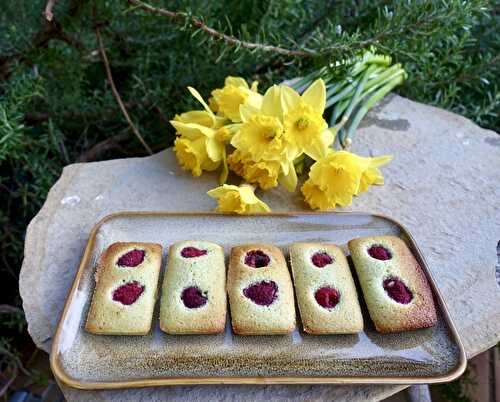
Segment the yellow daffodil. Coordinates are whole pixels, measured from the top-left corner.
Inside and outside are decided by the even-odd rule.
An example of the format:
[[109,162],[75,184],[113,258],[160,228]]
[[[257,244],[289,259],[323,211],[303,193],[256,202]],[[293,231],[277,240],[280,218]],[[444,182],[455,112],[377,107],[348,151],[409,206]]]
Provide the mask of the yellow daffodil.
[[212,160],[212,161],[217,162],[221,161],[223,149],[225,148],[224,141],[219,141],[226,135],[227,129],[223,128],[217,130],[199,125],[194,123],[183,123],[176,121],[171,121],[171,124],[175,127],[177,131],[176,133],[182,138],[193,140],[204,139],[205,147],[207,153]]
[[225,184],[209,191],[208,190],[207,194],[218,201],[218,206],[215,211],[226,213],[234,213],[241,214],[265,212],[269,212],[270,208],[265,203],[255,196],[253,187],[249,185],[245,184],[238,186]]
[[265,189],[276,187],[278,184],[278,179],[280,172],[280,163],[275,161],[266,161],[262,160],[257,162],[253,161],[250,155],[236,149],[228,158],[228,164],[230,169],[250,183],[254,184],[258,184],[260,188]]
[[359,188],[357,194],[359,194],[367,190],[370,185],[384,185],[384,179],[378,167],[388,163],[392,160],[392,156],[382,156],[380,157],[370,158],[370,167],[363,172],[360,182]]
[[291,88],[283,86],[282,90],[281,103],[283,110],[283,122],[287,139],[298,147],[300,153],[304,152],[313,159],[317,160],[325,156],[329,152],[330,147],[334,140],[334,134],[328,129],[328,125],[322,116],[325,108],[326,90],[323,80],[319,79],[314,82],[301,96]]
[[204,138],[200,138],[193,140],[185,138],[176,138],[174,145],[174,151],[179,162],[183,169],[191,171],[192,175],[197,177],[200,176],[203,170],[208,171],[214,171],[220,164],[220,162],[215,162],[210,159],[206,150]]
[[[220,182],[225,182],[227,175],[227,165],[225,155],[225,142],[230,140],[235,128],[234,125],[227,125],[228,120],[215,115],[210,109],[201,96],[194,88],[188,87],[189,91],[203,106],[205,110],[201,111],[190,111],[176,116],[170,122],[176,130],[176,134],[184,141],[176,142],[176,155],[180,163],[183,167],[192,165],[196,168],[186,168],[192,171],[194,176],[199,176],[202,170],[215,170],[222,162],[223,166],[220,178]],[[202,154],[207,156],[212,163],[207,162],[200,164],[186,164],[186,160],[193,159],[187,157],[193,153],[185,150],[189,149],[191,152],[196,141],[196,153],[201,161]],[[204,148],[203,153],[199,151],[200,146]]]
[[257,91],[257,82],[254,82],[250,88],[245,80],[239,77],[226,77],[224,87],[212,91],[212,98],[209,99],[209,103],[214,111],[223,116],[228,118],[234,122],[241,122],[239,110],[240,105],[248,105],[259,109],[262,102],[262,96]]
[[[283,124],[283,134],[285,138],[286,158],[289,161],[304,153],[316,160],[326,155],[329,151],[335,137],[323,117],[326,99],[326,90],[323,80],[319,79],[312,84],[301,96],[293,89],[284,85],[275,85],[269,88],[264,95],[260,109],[249,105],[240,105],[240,117],[244,124],[251,121],[257,116],[273,116]],[[241,149],[246,149],[244,143]]]
[[384,156],[376,158],[366,158],[344,151],[330,153],[325,157],[317,161],[311,168],[309,174],[309,178],[304,184],[301,189],[306,201],[313,208],[323,209],[334,208],[337,204],[343,206],[349,205],[352,201],[352,197],[367,189],[370,184],[383,184],[383,179],[377,167],[389,162],[392,158],[389,156]]

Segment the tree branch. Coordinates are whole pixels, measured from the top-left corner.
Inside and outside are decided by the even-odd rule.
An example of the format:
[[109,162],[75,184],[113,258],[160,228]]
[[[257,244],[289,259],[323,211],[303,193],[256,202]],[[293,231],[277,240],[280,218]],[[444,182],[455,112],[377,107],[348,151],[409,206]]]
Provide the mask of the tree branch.
[[44,15],[47,20],[47,21],[51,22],[53,19],[53,15],[52,10],[55,4],[55,1],[57,0],[48,0],[46,4],[46,6],[42,15]]
[[163,8],[157,8],[138,0],[128,0],[129,3],[145,11],[167,17],[171,19],[175,22],[183,25],[187,23],[193,27],[201,30],[213,37],[224,42],[229,45],[233,46],[237,46],[248,49],[258,49],[262,51],[275,53],[292,57],[303,57],[308,58],[318,56],[317,52],[305,50],[294,50],[266,44],[243,41],[235,37],[220,32],[206,25],[200,20],[189,16],[184,13],[171,11]]
[[127,133],[124,134],[122,133],[106,139],[98,143],[93,146],[88,150],[83,153],[78,157],[77,162],[89,162],[97,160],[99,156],[103,154],[103,153],[112,149],[121,149],[120,145],[119,143],[129,138]]
[[112,92],[124,116],[132,131],[144,147],[151,156],[153,153],[151,149],[145,141],[140,133],[132,121],[116,87],[114,81],[109,63],[103,43],[99,28],[100,27],[96,27],[95,31],[99,47],[99,51],[105,68],[108,80],[112,90]]

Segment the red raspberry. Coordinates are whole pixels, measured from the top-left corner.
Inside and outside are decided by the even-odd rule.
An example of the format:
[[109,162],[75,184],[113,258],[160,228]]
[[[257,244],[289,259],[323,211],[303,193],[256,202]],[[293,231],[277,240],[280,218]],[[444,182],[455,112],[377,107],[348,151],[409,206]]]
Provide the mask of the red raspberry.
[[327,309],[331,309],[335,307],[339,303],[340,299],[340,294],[337,290],[330,287],[323,287],[318,289],[315,293],[315,298],[319,305]]
[[201,290],[197,287],[189,287],[184,289],[181,295],[181,298],[185,306],[192,309],[201,307],[207,303],[208,298],[202,294]]
[[270,257],[262,251],[260,250],[252,250],[248,252],[247,253],[245,257],[245,264],[252,267],[257,268],[266,267],[270,262]]
[[144,250],[134,249],[124,254],[119,258],[117,262],[118,266],[129,267],[135,267],[142,263],[144,259],[145,255],[145,251]]
[[133,281],[120,286],[112,292],[112,299],[125,305],[130,305],[136,302],[141,295],[144,291],[145,287],[138,282],[137,281]]
[[207,254],[207,250],[203,249],[197,249],[199,248],[189,246],[182,249],[181,252],[182,257],[187,258],[192,258],[202,256]]
[[392,277],[384,280],[383,283],[383,287],[389,296],[390,297],[397,302],[402,304],[406,304],[410,303],[413,298],[412,292],[408,288],[401,280],[397,278]]
[[388,250],[384,247],[380,245],[372,245],[368,251],[369,255],[374,258],[380,260],[388,260],[392,258],[392,256],[389,250]]
[[318,252],[313,255],[311,259],[313,264],[317,267],[321,268],[333,263],[333,259],[328,253],[324,252]]
[[258,305],[267,306],[271,305],[277,298],[278,288],[277,284],[273,281],[261,281],[261,282],[253,284],[243,290],[243,294],[248,298]]

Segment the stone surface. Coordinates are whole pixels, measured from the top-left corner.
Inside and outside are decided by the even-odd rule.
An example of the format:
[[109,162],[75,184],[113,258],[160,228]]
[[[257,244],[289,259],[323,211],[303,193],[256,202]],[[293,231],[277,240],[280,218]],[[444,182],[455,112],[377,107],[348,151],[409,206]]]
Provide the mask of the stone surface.
[[[391,216],[407,227],[420,245],[459,331],[469,358],[494,345],[500,340],[500,289],[495,280],[496,250],[500,232],[500,135],[481,129],[465,118],[442,110],[394,96],[368,114],[354,140],[353,151],[365,155],[393,154],[396,158],[387,166],[382,168],[386,181],[386,186],[375,187],[355,200],[347,210],[367,211]],[[207,190],[216,186],[216,176],[209,173],[196,180],[179,168],[171,151],[167,150],[148,158],[133,158],[67,166],[51,191],[44,206],[28,227],[20,286],[30,334],[40,348],[49,351],[52,337],[90,231],[94,224],[105,215],[124,210],[208,211],[214,208],[215,202],[204,194]],[[401,390],[405,386],[211,386],[171,387],[108,391],[82,391],[63,388],[68,401],[93,401],[230,400],[243,398],[248,401],[267,399],[276,400],[379,400]],[[301,210],[306,208],[298,194],[290,194],[278,188],[265,193],[262,197],[274,211]],[[138,182],[146,192],[134,191]]]

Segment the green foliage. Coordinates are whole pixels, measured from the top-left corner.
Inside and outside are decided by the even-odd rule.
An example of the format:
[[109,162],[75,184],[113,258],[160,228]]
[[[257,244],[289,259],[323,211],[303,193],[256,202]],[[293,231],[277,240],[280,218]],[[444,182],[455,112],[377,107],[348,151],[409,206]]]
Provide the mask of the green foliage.
[[[500,51],[500,2],[483,0],[409,1],[227,0],[212,2],[197,0],[151,1],[152,5],[181,13],[174,19],[154,14],[124,0],[58,0],[54,9],[55,20],[49,24],[42,16],[46,0],[5,0],[0,15],[0,173],[1,275],[9,292],[2,293],[0,303],[20,305],[16,289],[26,225],[40,207],[51,185],[68,163],[132,155],[144,155],[145,151],[130,130],[114,98],[101,60],[95,34],[96,25],[100,28],[116,85],[132,119],[149,145],[157,152],[172,143],[174,133],[167,122],[174,114],[196,105],[185,86],[193,85],[207,98],[210,89],[221,86],[226,75],[238,75],[261,81],[261,87],[310,72],[356,55],[372,46],[389,55],[408,72],[408,80],[398,91],[409,98],[447,108],[465,115],[485,127],[500,131],[499,55]],[[228,43],[192,24],[197,21],[237,39]],[[339,64],[328,73],[339,80],[344,76],[349,66]],[[274,46],[248,49],[248,43]],[[18,329],[1,326],[12,332]]]
[[470,387],[478,383],[472,377],[470,370],[467,368],[463,375],[457,380],[447,383],[435,385],[432,387],[438,391],[441,398],[448,402],[475,402],[467,395],[466,391],[467,387],[471,388]]

